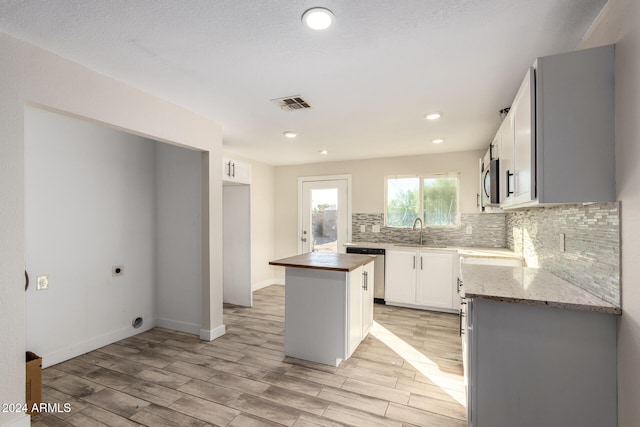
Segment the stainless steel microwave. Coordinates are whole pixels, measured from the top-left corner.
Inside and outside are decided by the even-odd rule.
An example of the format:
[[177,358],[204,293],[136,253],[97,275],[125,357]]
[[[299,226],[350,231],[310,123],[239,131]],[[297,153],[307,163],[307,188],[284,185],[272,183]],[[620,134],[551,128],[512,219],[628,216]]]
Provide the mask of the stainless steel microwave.
[[491,154],[491,150],[488,150],[487,154],[484,156],[481,169],[481,175],[480,179],[481,183],[481,201],[483,210],[487,207],[499,206],[500,202],[499,189],[499,158],[492,158]]

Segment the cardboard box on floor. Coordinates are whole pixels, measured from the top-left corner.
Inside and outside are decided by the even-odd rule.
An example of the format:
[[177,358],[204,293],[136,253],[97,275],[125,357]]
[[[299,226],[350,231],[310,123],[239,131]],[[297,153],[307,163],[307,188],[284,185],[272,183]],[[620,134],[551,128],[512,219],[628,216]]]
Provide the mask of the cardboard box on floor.
[[26,352],[26,395],[27,413],[32,414],[31,410],[34,404],[40,404],[42,399],[42,358],[33,352]]

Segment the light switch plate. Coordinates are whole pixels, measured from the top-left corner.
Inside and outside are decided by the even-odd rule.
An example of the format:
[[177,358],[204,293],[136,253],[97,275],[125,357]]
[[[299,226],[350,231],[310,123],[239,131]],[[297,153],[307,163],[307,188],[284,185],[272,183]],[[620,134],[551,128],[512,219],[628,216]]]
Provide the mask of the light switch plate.
[[360,225],[360,232],[362,233],[366,232],[366,226],[364,225]]
[[36,277],[36,290],[44,290],[48,289],[48,275],[41,275]]
[[372,231],[375,233],[379,233],[380,231],[380,225],[376,224],[377,225],[372,225]]
[[466,229],[466,233],[467,235],[471,235],[472,233],[472,227],[471,225],[467,225]]
[[561,252],[565,252],[566,249],[565,244],[565,233],[560,233],[559,238],[559,249]]

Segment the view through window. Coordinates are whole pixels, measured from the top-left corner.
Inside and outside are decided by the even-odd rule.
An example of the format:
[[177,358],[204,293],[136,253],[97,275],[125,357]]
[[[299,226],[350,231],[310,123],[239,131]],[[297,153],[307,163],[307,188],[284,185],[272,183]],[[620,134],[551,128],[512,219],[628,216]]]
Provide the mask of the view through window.
[[411,227],[416,218],[421,218],[425,226],[459,226],[459,174],[445,174],[443,175],[429,175],[405,177],[389,177],[385,178],[386,188],[386,227]]

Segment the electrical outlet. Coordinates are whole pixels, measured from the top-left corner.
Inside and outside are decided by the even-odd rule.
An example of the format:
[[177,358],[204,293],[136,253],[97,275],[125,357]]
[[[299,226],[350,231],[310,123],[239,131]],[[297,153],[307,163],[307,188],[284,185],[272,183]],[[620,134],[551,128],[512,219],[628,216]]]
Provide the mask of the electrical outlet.
[[372,225],[372,232],[376,233],[380,233],[380,225],[376,224],[377,225]]
[[122,276],[124,273],[124,268],[122,265],[118,265],[116,266],[112,266],[112,277]]
[[42,275],[36,277],[36,290],[44,290],[48,289],[48,275]]
[[559,248],[560,252],[565,252],[566,248],[565,247],[565,233],[560,233],[559,238]]
[[360,225],[360,232],[362,233],[366,232],[366,226],[364,225]]
[[466,233],[467,235],[471,235],[472,233],[472,227],[471,225],[467,225],[466,229]]

